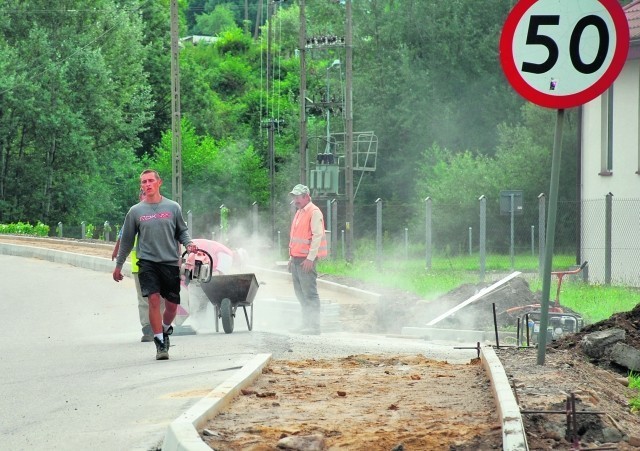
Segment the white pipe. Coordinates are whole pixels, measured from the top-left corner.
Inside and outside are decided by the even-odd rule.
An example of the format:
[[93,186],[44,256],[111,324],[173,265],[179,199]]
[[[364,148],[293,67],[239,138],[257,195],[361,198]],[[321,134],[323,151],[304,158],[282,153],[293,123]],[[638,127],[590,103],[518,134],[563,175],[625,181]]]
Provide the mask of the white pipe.
[[460,304],[451,309],[434,319],[427,323],[427,326],[431,326],[433,325],[469,304],[484,296],[510,280],[521,274],[522,273],[517,271],[504,278],[490,286],[482,289],[476,294]]

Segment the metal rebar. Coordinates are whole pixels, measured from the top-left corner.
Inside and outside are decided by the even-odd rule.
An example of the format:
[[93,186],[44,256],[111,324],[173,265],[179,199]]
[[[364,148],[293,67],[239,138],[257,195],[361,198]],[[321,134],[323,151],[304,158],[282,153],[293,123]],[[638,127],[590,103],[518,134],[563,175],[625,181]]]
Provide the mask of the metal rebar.
[[529,320],[529,314],[528,312],[525,316],[526,326],[526,337],[527,347],[530,346],[530,339]]
[[495,303],[492,304],[493,312],[494,326],[496,342],[496,348],[500,350],[497,322],[496,307]]
[[579,442],[577,430],[577,418],[575,394],[571,392],[570,397],[570,403],[572,415],[572,442],[576,449],[579,449]]
[[569,402],[569,398],[567,397],[565,401],[565,410],[564,415],[565,413],[566,427],[566,437],[565,437],[568,441],[572,442],[571,427],[571,423]]
[[[521,410],[520,412],[523,414],[562,414],[566,415],[568,411],[564,410]],[[575,411],[576,415],[585,415],[590,414],[601,415],[605,415],[607,412],[597,411]]]
[[520,324],[521,322],[519,316],[517,319],[517,325],[516,340],[516,344],[519,348],[521,341],[521,331]]
[[480,346],[480,342],[477,342],[477,343],[476,347],[455,347],[452,349],[473,349],[477,350],[477,358],[480,358],[480,353],[481,349]]

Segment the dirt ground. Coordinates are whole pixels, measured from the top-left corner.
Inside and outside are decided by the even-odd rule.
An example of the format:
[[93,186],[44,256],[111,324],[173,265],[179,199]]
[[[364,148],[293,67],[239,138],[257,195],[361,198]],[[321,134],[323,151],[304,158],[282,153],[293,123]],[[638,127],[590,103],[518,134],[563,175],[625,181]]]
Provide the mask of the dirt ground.
[[[227,450],[322,449],[420,450],[480,450],[501,448],[501,434],[487,378],[478,362],[472,361],[465,365],[454,365],[429,360],[419,355],[359,355],[327,360],[272,361],[252,387],[236,400],[231,411],[218,416],[206,428],[203,438],[213,449]],[[626,369],[616,367],[606,360],[592,362],[581,350],[580,340],[586,333],[616,327],[626,329],[626,344],[640,348],[640,306],[630,312],[615,315],[607,321],[587,326],[580,332],[549,344],[543,365],[537,365],[538,350],[503,347],[495,350],[506,371],[522,410],[529,446],[533,450],[562,449],[640,449],[640,416],[630,411],[629,400],[638,393],[624,385]],[[351,280],[321,275],[325,279],[381,293],[385,298],[385,311],[346,310],[345,320],[355,332],[395,334],[401,325],[421,325],[474,294],[488,284],[464,285],[427,304],[413,293],[367,285]],[[531,292],[525,279],[515,278],[508,285],[443,322],[442,327],[493,328],[493,303],[499,325],[513,324],[514,316],[506,311],[539,302],[539,294]],[[23,240],[19,243],[111,258],[111,247],[73,240]],[[567,427],[566,403],[573,393],[578,412],[575,427]],[[0,241],[19,242],[9,237],[0,235]]]
[[327,360],[273,361],[251,387],[233,403],[231,409],[217,416],[206,425],[203,438],[212,449],[266,451],[280,448],[306,450],[342,449],[363,450],[474,450],[501,449],[501,433],[492,398],[488,381],[478,360],[462,366],[428,360],[422,356],[388,356],[354,355],[343,358]]

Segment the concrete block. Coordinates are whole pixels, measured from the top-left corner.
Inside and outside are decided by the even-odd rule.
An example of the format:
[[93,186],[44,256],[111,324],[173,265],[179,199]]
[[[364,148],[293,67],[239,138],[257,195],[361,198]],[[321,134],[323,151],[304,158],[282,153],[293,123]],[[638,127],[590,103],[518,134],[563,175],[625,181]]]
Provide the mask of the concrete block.
[[633,371],[640,371],[640,350],[631,346],[618,342],[613,345],[610,357],[611,361],[616,363]]
[[601,331],[594,332],[584,336],[581,340],[580,345],[585,353],[592,358],[601,358],[608,352],[610,347],[619,342],[624,341],[625,337],[625,333],[624,329],[614,328]]

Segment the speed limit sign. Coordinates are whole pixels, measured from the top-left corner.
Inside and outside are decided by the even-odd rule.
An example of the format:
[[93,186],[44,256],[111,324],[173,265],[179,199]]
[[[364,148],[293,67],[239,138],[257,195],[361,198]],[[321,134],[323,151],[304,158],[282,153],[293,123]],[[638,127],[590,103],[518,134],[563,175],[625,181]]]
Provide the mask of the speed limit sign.
[[520,0],[507,17],[500,39],[500,58],[504,73],[515,90],[526,99],[540,106],[561,109],[579,106],[597,97],[612,85],[622,69],[627,57],[629,46],[629,30],[627,20],[618,0]]

